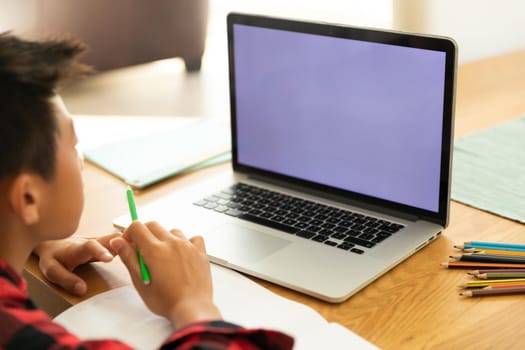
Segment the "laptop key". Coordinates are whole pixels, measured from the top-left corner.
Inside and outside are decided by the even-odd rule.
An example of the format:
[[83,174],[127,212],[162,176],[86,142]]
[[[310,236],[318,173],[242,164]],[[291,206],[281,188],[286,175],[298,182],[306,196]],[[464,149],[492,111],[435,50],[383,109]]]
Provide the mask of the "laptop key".
[[377,237],[382,237],[387,238],[391,236],[391,233],[386,232],[382,231],[376,234]]
[[208,203],[205,205],[204,204],[204,208],[209,209],[213,209],[217,207],[219,205],[213,202],[210,202]]
[[344,233],[348,231],[348,228],[343,226],[337,226],[332,230],[335,232]]
[[224,200],[230,200],[232,198],[232,194],[230,193],[218,192],[220,193],[216,193],[215,196],[220,198]]
[[264,212],[258,209],[252,209],[254,210],[250,210],[249,213],[250,214],[256,216],[262,216],[260,215]]
[[247,212],[251,210],[252,209],[248,206],[242,205],[233,209],[236,209],[242,212]]
[[316,233],[308,231],[301,231],[297,233],[296,234],[296,235],[304,238],[309,239],[317,235]]
[[340,244],[336,247],[344,250],[348,250],[354,246],[354,245],[347,242],[344,242]]
[[229,208],[225,206],[219,206],[213,209],[215,210],[215,211],[220,213],[224,213],[225,211],[229,210]]
[[375,237],[373,234],[364,233],[360,235],[359,234],[358,238],[368,241],[369,241]]
[[347,237],[347,235],[342,233],[337,232],[331,236],[332,238],[341,240]]
[[371,248],[375,246],[375,243],[374,243],[364,240],[355,237],[349,236],[345,238],[344,241],[356,244],[367,248]]
[[352,248],[350,251],[357,254],[363,254],[364,252],[363,250],[356,248]]
[[331,217],[326,220],[328,223],[335,224],[339,223],[341,220],[339,218],[335,217]]
[[325,223],[320,226],[326,229],[334,229],[332,228],[336,227],[336,225],[331,223]]
[[205,200],[200,200],[198,201],[193,203],[194,205],[199,206],[203,206],[207,204],[208,202]]
[[315,236],[312,240],[313,240],[317,242],[323,242],[327,240],[328,238],[327,236],[323,235],[319,235]]
[[345,233],[351,236],[358,236],[362,233],[359,231],[354,230],[350,230]]
[[236,217],[240,215],[241,213],[242,215],[242,212],[236,209],[231,208],[224,212],[224,214],[225,214]]
[[274,215],[276,216],[271,217],[271,221],[278,222],[284,221],[285,219],[285,217],[278,215]]
[[375,243],[379,243],[386,239],[388,237],[382,236],[377,236],[370,240],[371,242]]
[[375,234],[380,231],[376,229],[371,227],[368,227],[362,231],[365,233],[370,234]]
[[244,220],[245,220],[265,226],[279,230],[289,233],[295,233],[299,231],[299,229],[295,227],[289,226],[282,223],[277,222],[273,221],[260,217],[245,213],[242,214],[237,217]]
[[329,236],[333,234],[333,231],[328,229],[323,229],[319,231],[319,234],[323,234],[324,235]]
[[391,233],[395,233],[400,230],[401,227],[394,226],[394,227],[386,225],[381,225],[383,226],[378,227],[378,229]]
[[306,216],[301,216],[297,218],[297,220],[305,223],[312,221],[310,220],[312,219]]
[[297,221],[292,219],[287,219],[282,222],[282,223],[286,225],[293,226],[295,226],[297,223]]
[[307,224],[303,222],[299,222],[294,226],[301,229],[304,229],[308,227],[308,224]]
[[307,230],[314,232],[318,232],[322,230],[322,228],[318,226],[316,226],[312,225],[308,227]]
[[218,200],[220,198],[214,195],[213,195],[211,196],[210,196],[204,199],[209,202],[214,202]]

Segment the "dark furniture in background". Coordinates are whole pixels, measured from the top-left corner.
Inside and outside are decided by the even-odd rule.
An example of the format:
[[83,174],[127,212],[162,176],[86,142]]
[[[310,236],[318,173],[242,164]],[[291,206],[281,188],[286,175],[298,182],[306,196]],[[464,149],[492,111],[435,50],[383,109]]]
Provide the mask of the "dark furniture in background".
[[83,61],[101,71],[128,66],[165,58],[180,57],[184,60],[187,71],[198,71],[201,65],[201,61],[205,46],[209,4],[208,0],[39,0],[34,2],[36,16],[31,32],[45,36],[68,33],[80,38],[90,46],[90,51],[83,56]]

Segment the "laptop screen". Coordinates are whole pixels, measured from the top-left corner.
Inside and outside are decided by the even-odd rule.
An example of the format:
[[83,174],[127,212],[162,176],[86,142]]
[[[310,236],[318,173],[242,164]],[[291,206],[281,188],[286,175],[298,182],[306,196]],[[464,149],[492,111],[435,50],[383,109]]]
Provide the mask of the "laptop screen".
[[441,209],[443,151],[444,135],[450,136],[450,130],[444,133],[445,84],[447,57],[444,51],[385,42],[350,38],[346,35],[338,36],[238,23],[233,23],[231,31],[234,87],[235,151],[236,162],[241,165],[392,202],[436,213]]

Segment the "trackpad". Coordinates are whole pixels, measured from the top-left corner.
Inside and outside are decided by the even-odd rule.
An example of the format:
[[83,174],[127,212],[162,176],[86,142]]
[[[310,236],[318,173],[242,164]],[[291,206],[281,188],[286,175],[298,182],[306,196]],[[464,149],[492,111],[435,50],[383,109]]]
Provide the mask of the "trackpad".
[[290,241],[269,235],[262,232],[239,225],[229,224],[225,224],[209,231],[209,234],[204,234],[205,243],[208,254],[214,257],[225,260],[229,262],[243,261],[254,262],[258,261],[290,244]]

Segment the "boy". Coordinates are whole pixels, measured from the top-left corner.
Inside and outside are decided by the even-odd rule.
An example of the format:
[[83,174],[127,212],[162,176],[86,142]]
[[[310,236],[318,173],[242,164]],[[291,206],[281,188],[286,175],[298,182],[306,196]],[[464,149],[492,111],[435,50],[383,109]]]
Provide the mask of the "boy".
[[[0,148],[2,152],[0,160],[0,245],[0,349],[52,348],[71,349],[121,349],[130,347],[115,340],[100,340],[82,341],[54,322],[28,299],[25,281],[20,277],[27,258],[33,250],[46,262],[43,266],[51,269],[45,273],[60,282],[64,282],[64,271],[82,263],[94,260],[108,261],[113,257],[94,241],[75,244],[64,240],[76,231],[83,207],[83,196],[80,161],[75,147],[77,142],[72,121],[55,89],[64,79],[83,74],[87,69],[75,60],[84,47],[72,41],[29,42],[5,33],[0,35]],[[293,340],[282,333],[263,330],[247,330],[223,321],[219,311],[213,302],[210,270],[202,237],[187,238],[178,230],[167,231],[158,224],[134,222],[121,236],[107,236],[99,241],[119,255],[129,272],[134,285],[151,311],[168,319],[176,330],[163,344],[162,349],[183,348],[244,348],[248,349],[269,348],[292,348]],[[143,285],[136,255],[138,247],[150,271],[152,281],[150,285]],[[85,292],[85,286],[77,280],[70,288],[78,294]],[[88,252],[77,257],[74,252]]]

